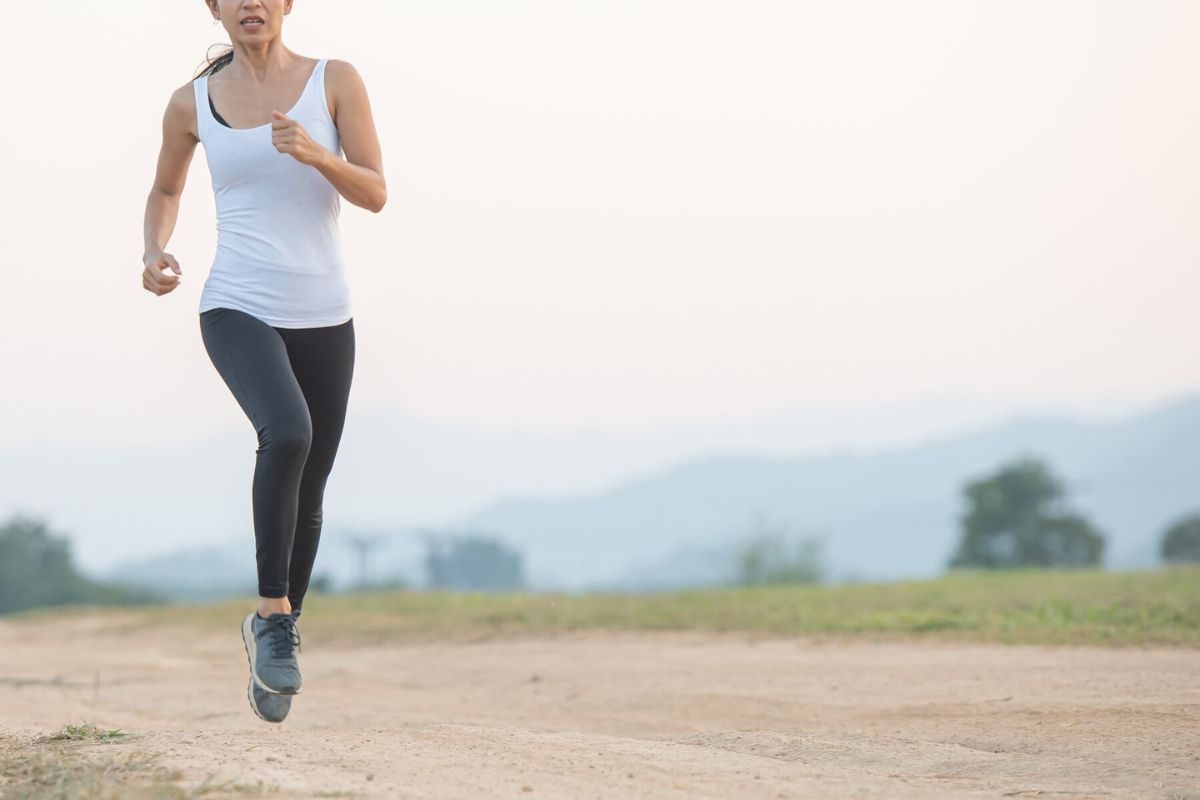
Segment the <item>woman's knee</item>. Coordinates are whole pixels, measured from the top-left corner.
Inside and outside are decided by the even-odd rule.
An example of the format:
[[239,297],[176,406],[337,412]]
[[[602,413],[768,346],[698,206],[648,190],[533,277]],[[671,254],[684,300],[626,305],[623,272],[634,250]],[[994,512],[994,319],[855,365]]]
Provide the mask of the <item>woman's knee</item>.
[[268,425],[260,438],[260,449],[268,450],[283,457],[302,459],[308,456],[312,443],[312,429],[311,422],[306,419],[291,421],[285,424]]

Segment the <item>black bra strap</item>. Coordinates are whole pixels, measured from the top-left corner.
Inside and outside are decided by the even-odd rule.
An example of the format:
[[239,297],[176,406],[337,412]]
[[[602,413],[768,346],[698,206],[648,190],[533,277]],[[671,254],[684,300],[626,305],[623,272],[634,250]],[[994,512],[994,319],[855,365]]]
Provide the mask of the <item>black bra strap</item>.
[[210,95],[208,99],[211,111],[214,117],[218,122],[226,127],[231,127],[217,111]]

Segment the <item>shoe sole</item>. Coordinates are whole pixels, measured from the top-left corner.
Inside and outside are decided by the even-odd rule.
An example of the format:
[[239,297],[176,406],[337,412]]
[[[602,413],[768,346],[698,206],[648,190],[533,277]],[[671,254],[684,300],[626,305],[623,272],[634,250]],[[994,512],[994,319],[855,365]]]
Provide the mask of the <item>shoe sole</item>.
[[259,718],[269,723],[276,724],[281,724],[284,719],[271,719],[263,715],[256,703],[254,699],[254,690],[255,683],[252,676],[247,685],[247,692],[248,700],[252,709]]
[[264,683],[255,669],[256,641],[251,627],[253,618],[257,612],[251,612],[242,622],[241,630],[243,641],[248,659],[252,680],[265,691],[275,694],[295,695],[300,693],[300,688],[294,691],[286,692],[275,689]]

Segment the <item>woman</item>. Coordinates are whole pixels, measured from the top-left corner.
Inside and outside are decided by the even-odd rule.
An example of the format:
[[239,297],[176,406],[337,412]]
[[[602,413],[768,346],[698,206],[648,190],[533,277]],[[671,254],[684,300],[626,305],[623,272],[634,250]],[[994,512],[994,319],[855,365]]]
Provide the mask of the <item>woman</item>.
[[257,431],[258,444],[251,492],[260,605],[241,622],[251,672],[247,693],[252,708],[265,721],[282,722],[301,687],[296,622],[309,581],[321,531],[323,494],[342,433],[353,369],[355,342],[351,302],[337,223],[341,198],[377,213],[387,201],[380,149],[364,84],[353,66],[343,61],[302,57],[284,46],[280,32],[294,0],[204,0],[210,14],[228,31],[233,47],[173,93],[164,116],[162,146],[145,216],[144,288],[160,297],[180,286],[181,267],[164,248],[175,226],[181,193],[197,142],[203,142],[215,192],[218,232],[216,254],[200,298],[198,324],[210,360]]

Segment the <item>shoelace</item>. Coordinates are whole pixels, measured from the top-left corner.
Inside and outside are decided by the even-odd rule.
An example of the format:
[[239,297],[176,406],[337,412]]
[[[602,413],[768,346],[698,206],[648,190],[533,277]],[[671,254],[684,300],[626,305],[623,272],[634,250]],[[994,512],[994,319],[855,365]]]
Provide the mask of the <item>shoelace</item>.
[[271,655],[276,658],[286,658],[291,656],[293,647],[299,649],[301,642],[295,619],[290,615],[271,618],[267,620],[269,625],[268,632],[269,644]]

